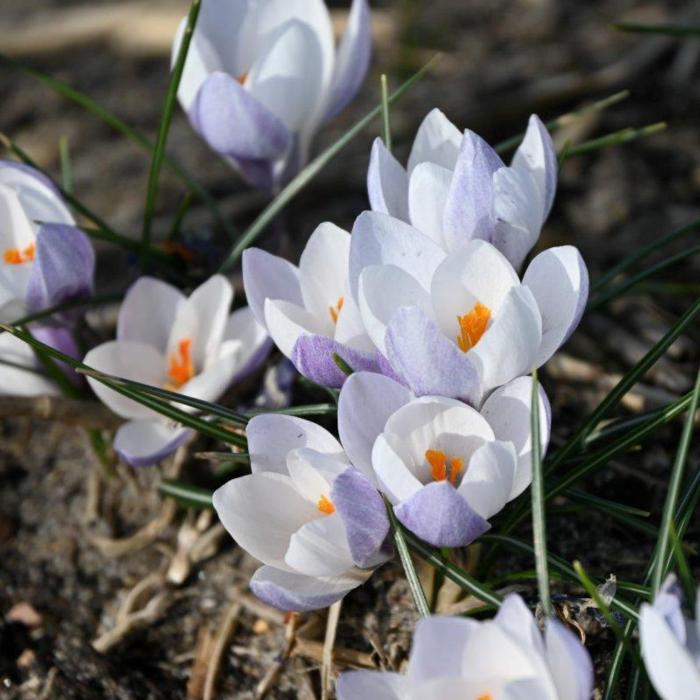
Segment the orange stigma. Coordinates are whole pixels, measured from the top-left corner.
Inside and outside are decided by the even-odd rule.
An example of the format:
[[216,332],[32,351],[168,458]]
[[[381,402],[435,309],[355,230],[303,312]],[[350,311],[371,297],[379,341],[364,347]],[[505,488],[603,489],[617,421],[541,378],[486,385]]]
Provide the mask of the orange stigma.
[[331,500],[326,497],[322,495],[317,502],[317,507],[320,512],[327,515],[333,514],[336,510],[334,505]]
[[[464,466],[464,462],[462,458],[456,457],[449,457],[442,451],[429,449],[425,453],[426,460],[431,467],[431,473],[433,480],[438,481],[448,480],[454,486],[456,486],[458,478]],[[449,477],[448,474],[448,466],[449,468]]]
[[247,79],[249,74],[247,71],[243,72],[243,73],[239,74],[237,78],[236,79],[239,84],[243,85]]
[[344,304],[344,296],[340,296],[335,305],[329,307],[329,312],[332,320],[334,324],[338,324],[337,323],[339,316]]
[[12,248],[5,250],[3,257],[5,264],[16,265],[34,261],[35,255],[35,244],[32,243],[22,250],[18,248]]
[[172,353],[169,361],[168,376],[172,380],[168,385],[178,389],[195,375],[194,367],[191,355],[191,351],[192,339],[187,338],[182,340],[178,344],[178,349],[177,353]]
[[486,331],[491,315],[490,309],[478,301],[467,314],[457,317],[460,332],[457,338],[458,347],[465,353],[476,345]]

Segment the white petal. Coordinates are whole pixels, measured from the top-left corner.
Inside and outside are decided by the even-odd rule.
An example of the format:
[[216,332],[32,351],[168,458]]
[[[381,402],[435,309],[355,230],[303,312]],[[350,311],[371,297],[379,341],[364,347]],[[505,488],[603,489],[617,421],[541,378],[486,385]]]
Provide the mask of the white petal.
[[532,613],[518,594],[512,593],[505,597],[494,619],[496,623],[510,636],[519,642],[522,647],[530,648],[536,656],[544,659],[545,653],[544,641],[540,630]]
[[[54,382],[41,372],[32,348],[21,340],[9,333],[3,331],[0,335],[0,395],[11,396],[23,396],[56,395],[60,393]],[[28,369],[24,370],[16,365],[20,365]],[[8,362],[13,365],[4,364]]]
[[348,544],[344,524],[339,514],[335,513],[331,515],[321,515],[314,520],[301,527],[292,537],[285,559],[286,563],[296,571],[312,576],[333,576],[342,574],[353,567],[353,563]]
[[307,447],[342,460],[344,456],[342,446],[329,432],[317,424],[298,417],[271,413],[253,417],[248,424],[246,431],[252,471],[258,473],[270,471],[287,475],[287,456],[292,450]]
[[419,128],[412,147],[408,162],[409,177],[413,170],[420,162],[431,162],[453,171],[458,156],[462,135],[458,128],[438,109],[433,109],[424,119]]
[[411,223],[441,246],[445,247],[443,232],[443,216],[447,197],[452,177],[452,171],[440,165],[429,162],[424,162],[417,165],[410,176],[408,202]]
[[162,353],[166,353],[171,330],[180,303],[185,301],[186,297],[175,287],[158,279],[145,276],[138,279],[129,289],[120,308],[116,334],[119,341],[128,341],[143,342],[153,346]]
[[317,451],[311,448],[306,447],[293,450],[287,454],[287,470],[298,492],[312,504],[316,506],[321,497],[330,498],[331,489],[336,477],[345,471],[349,465],[346,459],[333,455]]
[[292,535],[304,525],[318,516],[318,510],[299,494],[288,477],[278,474],[253,474],[230,480],[213,493],[213,505],[223,525],[236,542],[251,555],[266,564],[287,568],[284,559]]
[[593,668],[589,655],[576,636],[556,620],[548,620],[545,633],[547,656],[552,677],[556,688],[558,700],[589,700],[593,689]]
[[236,310],[228,319],[224,332],[224,342],[233,341],[240,343],[241,347],[238,357],[238,363],[236,369],[236,377],[238,381],[240,373],[254,370],[261,355],[270,344],[266,329],[256,319],[250,307],[243,307]]
[[395,311],[402,306],[417,306],[430,315],[432,314],[430,297],[420,284],[411,275],[395,265],[372,265],[365,268],[360,275],[359,288],[359,308],[367,333],[382,354],[386,355],[385,339],[386,327]]
[[281,352],[287,357],[291,357],[296,342],[302,334],[314,334],[325,335],[327,330],[326,326],[308,311],[302,307],[286,301],[267,299],[264,307],[266,324],[271,337]]
[[350,234],[332,223],[327,222],[319,225],[309,239],[300,259],[299,268],[299,276],[303,303],[307,310],[316,317],[326,322],[327,330],[326,335],[333,335],[333,320],[330,311],[346,293],[346,285],[350,244]]
[[[95,347],[86,355],[84,362],[87,366],[104,373],[160,387],[166,383],[165,358],[151,345],[129,341],[112,341]],[[88,377],[88,382],[99,399],[118,415],[127,418],[142,418],[153,419],[156,414],[150,409],[116,392],[94,379]]]
[[376,138],[372,147],[367,177],[367,186],[370,203],[372,210],[390,215],[405,221],[409,221],[408,206],[408,177],[405,169],[388,150],[380,138]]
[[361,670],[359,671],[347,671],[341,674],[336,683],[336,692],[339,700],[398,700],[406,700],[410,687],[408,679],[401,674],[382,671],[371,671]]
[[176,449],[189,432],[187,428],[169,424],[161,420],[134,420],[121,425],[116,434],[113,445],[114,450],[130,465],[137,467],[155,464],[163,459]]
[[545,363],[568,338],[578,325],[586,305],[589,283],[587,268],[578,250],[572,246],[561,246],[545,250],[534,258],[528,267],[523,278],[523,284],[531,290],[540,310],[542,318],[542,341],[536,359],[537,368]]
[[345,345],[354,350],[366,353],[373,353],[376,349],[375,345],[366,330],[361,313],[359,308],[350,294],[346,293],[343,298],[343,305],[335,327],[334,340]]
[[485,443],[472,454],[467,470],[459,486],[458,490],[472,508],[485,519],[490,518],[501,510],[508,501],[512,488],[516,465],[515,447],[509,442],[494,441]]
[[230,341],[221,345],[219,356],[215,359],[211,360],[208,367],[181,386],[178,391],[184,395],[208,401],[216,401],[230,386],[240,365],[241,348],[240,343]]
[[408,468],[404,462],[388,442],[384,435],[380,435],[375,442],[372,452],[372,465],[380,485],[380,489],[394,505],[398,504],[408,499],[421,489],[422,484]]

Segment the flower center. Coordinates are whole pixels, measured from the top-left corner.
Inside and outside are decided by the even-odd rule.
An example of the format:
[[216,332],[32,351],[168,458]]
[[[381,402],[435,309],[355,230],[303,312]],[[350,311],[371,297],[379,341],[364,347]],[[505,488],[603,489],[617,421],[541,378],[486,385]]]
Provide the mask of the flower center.
[[443,481],[447,480],[454,486],[456,486],[458,478],[464,466],[464,459],[453,456],[448,456],[442,451],[429,449],[425,453],[425,458],[431,468],[431,474],[434,481]]
[[245,70],[244,72],[239,75],[238,75],[236,79],[239,84],[244,85],[244,84],[248,77],[249,73]]
[[23,249],[17,248],[9,248],[4,251],[3,259],[6,264],[15,265],[21,264],[34,261],[35,255],[35,244],[32,243]]
[[344,304],[344,297],[342,296],[338,298],[338,299],[335,305],[329,307],[329,312],[332,320],[334,324],[338,324],[337,323],[339,316]]
[[178,389],[193,377],[195,374],[194,366],[191,353],[192,339],[186,338],[178,342],[178,350],[170,355],[168,371],[168,376],[171,381],[167,383],[166,388]]
[[485,332],[491,317],[491,312],[489,308],[478,301],[467,314],[457,317],[459,328],[459,334],[456,340],[458,346],[463,352],[467,352],[477,344]]
[[475,699],[477,700],[492,700],[492,696],[491,693],[487,692],[480,695]]
[[327,496],[322,495],[317,502],[317,507],[320,512],[327,515],[333,514],[335,511],[335,507],[331,500],[326,497]]

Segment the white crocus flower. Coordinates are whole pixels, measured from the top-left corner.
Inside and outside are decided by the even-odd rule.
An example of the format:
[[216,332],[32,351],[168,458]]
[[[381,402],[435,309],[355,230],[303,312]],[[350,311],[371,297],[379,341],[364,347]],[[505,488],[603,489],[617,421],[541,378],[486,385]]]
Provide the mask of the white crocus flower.
[[540,631],[532,615],[519,596],[511,594],[503,602],[494,619],[481,622],[472,619],[434,616],[420,620],[417,625],[406,674],[375,671],[353,671],[342,674],[337,683],[338,700],[482,700],[589,700],[593,685],[593,670],[589,655],[575,636],[556,620],[547,620],[544,636]]
[[[84,361],[86,365],[104,373],[160,387],[192,397],[210,401],[218,399],[231,384],[244,378],[263,361],[269,348],[269,339],[248,308],[244,307],[230,314],[233,292],[230,282],[216,274],[186,297],[175,287],[151,277],[142,277],[130,288],[120,309],[116,340],[101,345],[88,352]],[[114,412],[128,420],[116,433],[114,448],[131,466],[143,466],[155,463],[174,450],[189,435],[186,428],[171,425],[167,420],[152,410],[116,392],[94,379],[88,379],[95,393]]]
[[666,581],[654,600],[653,605],[643,604],[640,613],[640,634],[642,654],[648,675],[656,691],[663,700],[698,700],[700,696],[700,591],[696,599],[695,620],[684,619],[682,608],[682,596],[674,575],[670,577]]
[[[204,0],[190,48],[178,96],[194,128],[214,150],[223,156],[255,186],[266,189],[276,186],[295,174],[306,161],[313,136],[323,123],[337,114],[352,100],[362,84],[369,64],[371,51],[370,11],[367,0],[354,0],[345,32],[339,46],[335,47],[330,15],[323,0]],[[184,19],[175,40],[172,57],[175,62],[186,23]]]

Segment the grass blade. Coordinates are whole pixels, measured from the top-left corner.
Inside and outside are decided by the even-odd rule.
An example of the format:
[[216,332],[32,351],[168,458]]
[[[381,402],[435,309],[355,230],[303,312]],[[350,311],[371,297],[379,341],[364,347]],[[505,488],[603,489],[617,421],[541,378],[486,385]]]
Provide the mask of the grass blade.
[[629,127],[567,148],[563,160],[568,160],[575,157],[588,154],[607,147],[621,145],[659,132],[667,128],[666,122],[658,122],[653,124],[638,128]]
[[174,110],[177,103],[177,94],[184,69],[187,56],[199,14],[201,0],[193,0],[191,6],[166,95],[163,111],[158,131],[150,169],[143,223],[142,238],[142,265],[144,269],[148,268],[150,251],[152,223],[159,183],[160,173],[164,159],[166,145]]
[[164,495],[173,498],[181,504],[191,508],[202,509],[213,509],[212,494],[210,490],[195,486],[173,479],[164,479],[159,482],[157,487],[159,492]]

